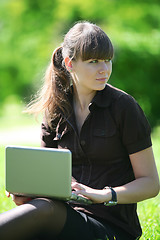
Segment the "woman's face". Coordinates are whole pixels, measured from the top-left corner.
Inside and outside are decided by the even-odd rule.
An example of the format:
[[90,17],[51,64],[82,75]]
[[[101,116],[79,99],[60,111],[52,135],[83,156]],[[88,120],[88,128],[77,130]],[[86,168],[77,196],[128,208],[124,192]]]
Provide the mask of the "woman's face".
[[71,66],[71,72],[75,85],[84,89],[84,90],[91,91],[103,90],[104,89],[107,82],[108,81],[112,71],[112,64],[111,60],[108,59],[104,60],[95,59],[91,59],[84,61],[80,60],[82,59],[80,57],[78,60],[70,62]]

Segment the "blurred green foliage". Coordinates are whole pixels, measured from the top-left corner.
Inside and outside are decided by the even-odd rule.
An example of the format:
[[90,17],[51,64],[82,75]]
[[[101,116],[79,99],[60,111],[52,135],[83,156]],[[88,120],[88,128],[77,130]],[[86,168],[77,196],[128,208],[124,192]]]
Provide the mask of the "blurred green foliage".
[[113,62],[113,73],[109,83],[122,89],[135,97],[144,110],[150,121],[152,126],[158,124],[160,120],[159,102],[160,96],[160,83],[159,79],[160,59],[160,7],[159,0],[155,0],[151,1],[147,0],[132,1],[126,0],[121,1],[117,0],[56,0],[1,0],[0,3],[0,95],[0,106],[5,103],[14,98],[18,100],[27,101],[31,95],[41,84],[47,64],[50,60],[53,51],[63,40],[64,35],[75,21],[84,20],[88,20],[101,26],[111,39],[115,48],[115,54]]

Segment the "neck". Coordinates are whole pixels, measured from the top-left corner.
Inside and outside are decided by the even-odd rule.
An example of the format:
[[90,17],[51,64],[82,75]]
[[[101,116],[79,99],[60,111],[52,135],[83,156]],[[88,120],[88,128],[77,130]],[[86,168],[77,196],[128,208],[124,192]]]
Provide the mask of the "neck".
[[83,90],[75,86],[73,86],[74,88],[74,104],[83,111],[83,110],[87,109],[89,104],[95,95],[96,93],[96,91],[92,90],[94,91],[89,90],[91,91],[87,91],[87,89]]

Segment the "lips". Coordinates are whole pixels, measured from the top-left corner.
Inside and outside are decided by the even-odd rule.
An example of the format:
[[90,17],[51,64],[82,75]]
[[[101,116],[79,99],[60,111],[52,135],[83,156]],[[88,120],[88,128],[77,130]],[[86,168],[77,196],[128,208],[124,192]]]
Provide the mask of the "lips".
[[100,81],[107,81],[107,78],[98,78],[95,80]]

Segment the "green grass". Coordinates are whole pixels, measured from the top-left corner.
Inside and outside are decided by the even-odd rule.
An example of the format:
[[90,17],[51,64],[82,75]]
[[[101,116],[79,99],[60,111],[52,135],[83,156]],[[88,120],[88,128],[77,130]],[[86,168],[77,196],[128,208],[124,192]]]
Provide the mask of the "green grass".
[[[159,194],[156,198],[150,199],[139,203],[138,206],[138,212],[143,231],[143,235],[140,240],[159,240],[160,238],[160,223],[159,225],[160,217],[160,196]],[[5,155],[5,146],[1,145],[0,148],[0,213],[11,209],[15,207],[15,205],[9,197],[8,199],[5,195],[5,185],[4,181],[5,177],[4,163]],[[159,173],[160,173],[160,137],[159,139],[160,133],[160,127],[154,130],[152,134],[153,146],[156,162]],[[30,124],[33,120],[22,118],[17,120],[18,124],[24,125],[24,123],[26,124]],[[6,122],[4,117],[0,122],[5,124],[9,127],[6,130],[6,131],[11,129],[12,127],[9,126],[9,122],[8,121]],[[32,145],[28,142],[22,142],[24,143],[19,142],[19,145],[25,145],[27,146]],[[5,130],[3,130],[0,126],[0,132]],[[36,142],[34,146],[38,146],[38,142],[37,144]],[[5,126],[1,124],[0,124],[1,126]],[[18,144],[18,142],[15,143]]]
[[[139,217],[142,227],[143,231],[143,235],[141,238],[141,240],[159,240],[160,238],[160,194],[155,198],[151,199],[138,203],[138,211]],[[160,177],[160,174],[160,130],[160,126],[153,131],[152,135],[153,149],[159,174]]]
[[8,210],[13,208],[14,206],[15,208],[15,204],[10,200],[12,199],[8,199],[5,194],[5,189],[4,185],[5,187],[4,178],[5,180],[4,175],[5,177],[4,168],[5,168],[4,163],[5,151],[4,147],[1,146],[0,149],[0,213],[1,213]]

